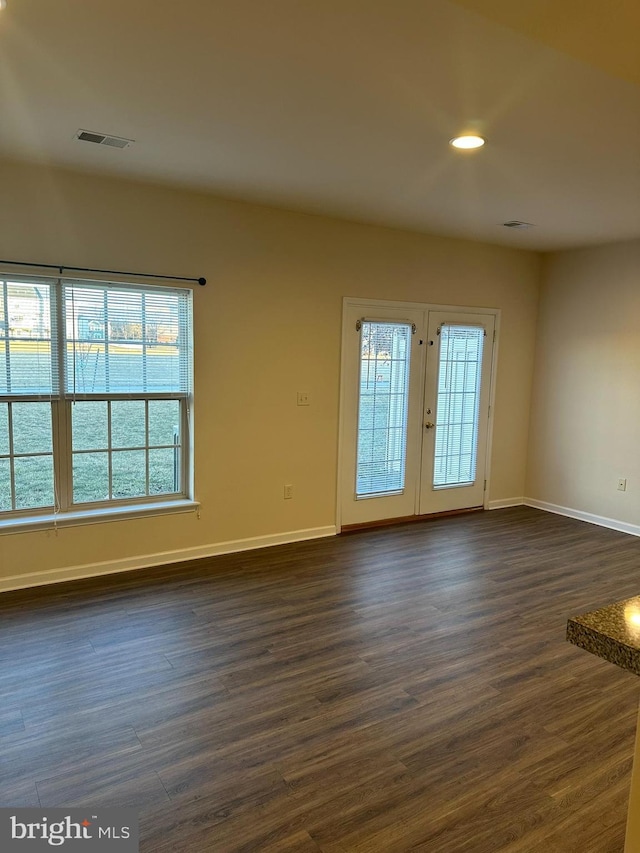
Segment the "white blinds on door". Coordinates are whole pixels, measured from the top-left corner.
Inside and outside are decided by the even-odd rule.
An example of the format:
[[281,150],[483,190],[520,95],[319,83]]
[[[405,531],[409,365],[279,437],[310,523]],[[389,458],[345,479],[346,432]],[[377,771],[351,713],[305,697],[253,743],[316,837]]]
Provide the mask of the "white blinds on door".
[[405,323],[362,321],[361,331],[359,397],[356,479],[356,498],[400,493],[405,487],[408,398],[412,325]]
[[482,358],[485,331],[482,326],[443,325],[440,330],[440,354],[437,397],[434,472],[433,487],[442,487],[473,484],[476,478],[478,422]]

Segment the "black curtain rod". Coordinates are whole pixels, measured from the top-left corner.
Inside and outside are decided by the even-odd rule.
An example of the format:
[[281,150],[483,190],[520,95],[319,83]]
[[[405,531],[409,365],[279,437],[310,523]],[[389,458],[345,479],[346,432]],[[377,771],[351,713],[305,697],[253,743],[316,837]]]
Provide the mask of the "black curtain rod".
[[61,265],[45,264],[41,264],[0,260],[0,265],[13,265],[58,270],[61,276],[63,271],[67,271],[97,273],[113,275],[138,277],[180,281],[195,282],[202,286],[206,285],[207,281],[205,277],[195,278],[166,275],[155,275],[151,274],[88,268]]

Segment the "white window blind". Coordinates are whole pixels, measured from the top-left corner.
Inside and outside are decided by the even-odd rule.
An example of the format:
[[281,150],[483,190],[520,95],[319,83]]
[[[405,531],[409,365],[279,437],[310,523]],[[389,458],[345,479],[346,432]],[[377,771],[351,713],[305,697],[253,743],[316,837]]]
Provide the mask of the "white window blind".
[[435,444],[434,487],[442,487],[472,484],[476,479],[478,423],[483,346],[485,332],[482,326],[468,326],[442,325],[440,332],[440,347]]
[[114,394],[171,393],[183,395],[190,392],[192,331],[191,327],[190,290],[65,281],[63,295],[66,347],[65,392],[74,396]]
[[52,283],[35,280],[3,279],[0,283],[0,397],[15,397],[48,398],[58,393],[59,385],[56,347],[52,343],[56,332],[55,314],[52,310]]
[[356,481],[356,498],[399,493],[405,488],[408,399],[412,326],[405,323],[361,321],[361,344]]

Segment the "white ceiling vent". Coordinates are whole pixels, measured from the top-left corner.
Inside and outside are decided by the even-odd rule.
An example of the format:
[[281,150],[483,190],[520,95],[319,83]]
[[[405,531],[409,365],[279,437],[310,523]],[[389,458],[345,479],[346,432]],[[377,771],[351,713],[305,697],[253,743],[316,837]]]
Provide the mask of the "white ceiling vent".
[[129,147],[134,141],[134,140],[107,135],[80,129],[76,134],[76,139],[87,142],[121,149]]
[[504,227],[516,229],[525,229],[535,227],[533,223],[515,220],[513,220],[502,223]]

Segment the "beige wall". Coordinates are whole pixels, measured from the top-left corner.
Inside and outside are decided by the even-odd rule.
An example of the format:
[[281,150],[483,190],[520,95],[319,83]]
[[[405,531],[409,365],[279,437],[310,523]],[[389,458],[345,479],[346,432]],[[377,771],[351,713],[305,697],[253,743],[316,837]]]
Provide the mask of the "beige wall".
[[[451,239],[439,238],[217,199],[207,195],[30,166],[0,163],[0,254],[2,258],[208,277],[208,287],[195,289],[196,496],[201,502],[200,518],[192,514],[0,536],[0,583],[10,577],[102,562],[132,560],[149,555],[213,546],[217,543],[334,525],[335,519],[341,316],[343,295],[502,308],[490,499],[506,500],[523,496],[540,259],[536,254]],[[296,390],[308,391],[313,397],[310,408],[296,407]],[[282,501],[283,483],[295,484],[295,500]]]
[[[640,362],[640,241],[554,254],[546,258],[540,302],[526,497],[638,526],[640,520]],[[617,491],[617,479],[628,478],[627,492]]]

